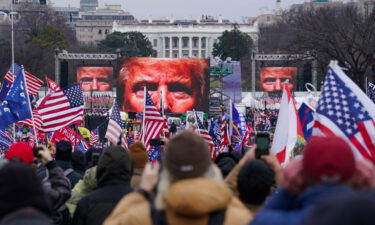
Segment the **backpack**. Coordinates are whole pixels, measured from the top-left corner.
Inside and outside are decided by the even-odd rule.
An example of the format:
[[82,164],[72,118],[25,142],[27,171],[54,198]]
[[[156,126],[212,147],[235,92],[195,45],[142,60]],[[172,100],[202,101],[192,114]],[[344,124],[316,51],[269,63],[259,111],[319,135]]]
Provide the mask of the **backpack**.
[[[150,199],[151,218],[153,225],[168,225],[168,222],[164,211],[159,211],[155,208],[154,201]],[[222,225],[224,222],[225,217],[225,213],[226,209],[222,209],[224,210],[218,210],[210,213],[209,216],[208,224],[206,225]]]

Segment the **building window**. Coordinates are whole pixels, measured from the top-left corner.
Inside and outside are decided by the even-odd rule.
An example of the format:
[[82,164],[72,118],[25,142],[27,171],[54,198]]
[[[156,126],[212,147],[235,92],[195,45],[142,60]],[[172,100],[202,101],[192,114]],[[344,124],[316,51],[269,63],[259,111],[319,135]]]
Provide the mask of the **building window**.
[[157,44],[158,40],[157,39],[153,39],[153,47],[157,47]]
[[201,46],[202,48],[206,48],[206,38],[202,38],[201,41]]
[[102,30],[100,29],[99,28],[98,34],[102,34]]
[[109,32],[109,30],[107,29],[105,29],[105,34],[108,34]]
[[169,38],[165,38],[165,48],[169,48],[170,46],[169,47],[170,39]]
[[198,38],[194,38],[193,41],[193,48],[198,48],[198,43],[199,39]]
[[177,48],[178,46],[179,39],[177,38],[173,38],[173,48]]
[[188,48],[189,46],[189,38],[185,37],[183,39],[182,37],[183,44],[183,48]]

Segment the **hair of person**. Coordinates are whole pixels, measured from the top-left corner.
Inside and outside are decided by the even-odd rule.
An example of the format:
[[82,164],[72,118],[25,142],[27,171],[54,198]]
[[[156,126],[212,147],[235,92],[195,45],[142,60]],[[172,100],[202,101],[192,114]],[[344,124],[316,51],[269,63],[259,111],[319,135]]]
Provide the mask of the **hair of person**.
[[177,67],[183,71],[188,70],[191,75],[192,79],[192,87],[199,87],[196,106],[202,105],[201,104],[202,97],[205,95],[206,89],[206,80],[205,74],[208,69],[208,65],[201,60],[193,59],[171,59],[149,58],[140,58],[135,57],[131,58],[128,58],[122,61],[121,68],[119,72],[119,76],[118,80],[120,85],[124,88],[129,78],[129,75],[134,73],[148,66],[160,66],[161,69],[167,70],[169,66]]
[[239,197],[245,204],[261,205],[265,200],[270,193],[272,186],[275,185],[275,173],[263,160],[255,159],[245,164],[241,169],[238,175],[237,180],[237,188],[239,193]]

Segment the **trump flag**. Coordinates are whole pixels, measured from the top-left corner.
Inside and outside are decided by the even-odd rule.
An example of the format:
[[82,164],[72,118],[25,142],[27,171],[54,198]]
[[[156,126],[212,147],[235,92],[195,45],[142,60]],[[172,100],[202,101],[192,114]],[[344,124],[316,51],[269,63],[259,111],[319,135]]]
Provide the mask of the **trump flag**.
[[318,106],[316,111],[315,120],[313,131],[313,135],[335,135],[340,137],[347,141],[357,157],[365,158],[374,162],[375,162],[375,125],[374,121],[375,115],[375,105],[371,99],[347,76],[337,64],[336,62],[331,62],[328,69],[322,93],[318,102]]

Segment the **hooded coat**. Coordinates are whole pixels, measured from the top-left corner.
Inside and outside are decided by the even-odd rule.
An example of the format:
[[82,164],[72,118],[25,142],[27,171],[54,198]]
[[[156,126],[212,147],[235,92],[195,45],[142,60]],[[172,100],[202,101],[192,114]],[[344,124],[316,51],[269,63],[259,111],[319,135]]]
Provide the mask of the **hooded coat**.
[[[225,210],[225,214],[223,224],[228,225],[234,225],[247,224],[252,218],[251,214],[223,183],[212,179],[204,178],[195,178],[191,179],[185,179],[172,184],[164,199],[166,204],[165,213],[169,225],[186,225],[190,224],[199,225],[207,225],[210,213],[220,210]],[[125,196],[104,223],[104,225],[152,225],[153,223],[151,218],[150,203],[144,196],[137,192]]]
[[125,195],[132,191],[130,186],[131,172],[131,160],[129,155],[125,149],[119,146],[112,146],[105,150],[99,160],[96,173],[98,184],[96,189],[85,197],[80,200],[75,211],[73,219],[73,224],[80,225],[86,224],[91,225],[100,225],[112,211],[113,209],[121,199]]

